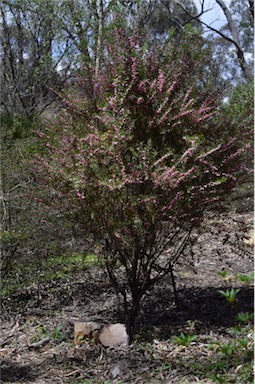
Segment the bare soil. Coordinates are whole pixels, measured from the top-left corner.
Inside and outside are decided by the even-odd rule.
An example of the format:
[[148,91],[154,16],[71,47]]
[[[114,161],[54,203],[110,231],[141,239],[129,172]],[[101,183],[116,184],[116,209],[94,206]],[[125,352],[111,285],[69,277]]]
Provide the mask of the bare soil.
[[[175,303],[171,280],[167,278],[148,292],[143,302],[137,324],[137,335],[129,347],[104,348],[90,340],[78,347],[73,344],[73,321],[80,319],[114,323],[119,321],[115,296],[105,274],[96,267],[83,271],[67,278],[43,283],[36,287],[32,285],[19,290],[11,296],[2,300],[2,317],[0,341],[1,383],[32,383],[36,384],[59,383],[132,383],[136,384],[179,383],[213,383],[215,379],[205,378],[201,367],[216,363],[216,352],[208,347],[209,343],[215,341],[226,343],[231,340],[229,329],[237,324],[236,315],[241,312],[253,312],[253,285],[245,286],[237,279],[236,275],[252,273],[253,269],[253,249],[243,241],[249,238],[249,232],[253,226],[253,216],[249,213],[234,213],[230,215],[224,214],[208,217],[197,241],[187,256],[189,263],[177,265],[175,272],[179,303]],[[181,333],[199,335],[198,340],[187,347],[173,343],[173,337]],[[231,305],[218,293],[220,289],[225,290],[232,287],[240,288],[235,305]],[[228,382],[244,384],[238,378],[238,369],[229,364]],[[43,345],[36,348],[31,347],[32,343],[50,335],[50,340]],[[227,276],[224,280],[218,273],[227,270]],[[56,333],[56,326],[61,323],[63,328]],[[194,368],[195,363],[199,364]]]

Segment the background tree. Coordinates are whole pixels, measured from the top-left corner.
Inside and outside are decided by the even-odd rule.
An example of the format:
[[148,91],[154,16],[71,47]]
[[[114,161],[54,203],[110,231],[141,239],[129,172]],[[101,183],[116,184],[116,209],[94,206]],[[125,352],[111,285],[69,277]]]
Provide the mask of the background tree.
[[70,69],[75,58],[70,41],[63,29],[58,13],[61,9],[59,1],[13,1],[5,0],[0,4],[1,20],[0,28],[1,38],[1,52],[0,56],[1,66],[0,72],[1,78],[1,128],[1,169],[0,208],[2,213],[0,225],[0,233],[2,249],[2,267],[9,268],[19,253],[30,254],[41,248],[40,239],[52,239],[47,229],[41,225],[41,212],[39,208],[40,193],[36,185],[36,174],[32,172],[29,162],[37,146],[33,131],[38,123],[38,116],[54,101],[54,95],[47,87],[51,86],[57,89],[61,89],[69,75]]
[[214,54],[214,59],[218,63],[220,70],[224,77],[230,79],[236,83],[236,79],[240,77],[236,72],[237,67],[241,72],[243,79],[247,81],[252,80],[253,76],[253,40],[254,22],[253,1],[248,1],[232,0],[229,5],[224,0],[216,0],[216,2],[223,12],[226,18],[227,23],[223,27],[218,29],[201,20],[201,16],[207,11],[205,0],[201,0],[201,9],[199,9],[197,14],[192,13],[183,2],[175,1],[181,9],[188,14],[190,18],[188,22],[192,20],[197,20],[208,30],[214,32],[211,37]]
[[[167,38],[170,30],[173,38],[177,39],[184,31],[183,27],[185,26],[190,19],[186,12],[183,11],[174,1],[168,0],[160,0],[146,1],[142,0],[136,1],[122,0],[120,2],[123,7],[122,13],[124,12],[125,17],[131,30],[139,29],[141,31],[146,31],[152,41],[156,39],[162,41]],[[189,1],[186,6],[190,12],[196,13],[197,11],[194,1]],[[189,24],[197,30],[201,29],[200,23],[193,19]]]
[[[70,49],[70,39],[67,38],[63,39],[63,35],[61,31],[60,21],[57,16],[59,8],[58,2],[54,0],[43,2],[35,0],[33,1],[12,1],[6,0],[1,3],[1,40],[2,48],[0,60],[1,60],[1,77],[2,93],[1,97],[2,109],[2,113],[6,114],[9,119],[20,116],[31,121],[34,117],[39,115],[53,100],[52,96],[47,87],[49,85],[59,89],[62,87],[70,67],[70,62],[63,67],[63,58],[66,57]],[[59,67],[60,63],[62,72]]]
[[[55,133],[51,131],[39,133],[48,148],[48,154],[38,162],[47,182],[54,186],[56,195],[62,203],[67,205],[81,225],[81,230],[88,242],[99,247],[110,280],[120,301],[120,306],[124,311],[129,331],[132,335],[141,300],[149,288],[165,276],[173,273],[174,266],[187,246],[193,228],[199,225],[207,208],[233,188],[239,175],[239,163],[243,150],[239,135],[229,136],[227,142],[220,133],[217,139],[212,135],[213,123],[212,117],[217,111],[215,103],[216,96],[201,87],[199,79],[203,72],[204,57],[199,36],[191,35],[177,46],[168,42],[165,46],[160,45],[148,51],[144,40],[137,35],[129,37],[121,28],[108,36],[104,52],[104,61],[97,77],[93,70],[93,92],[96,96],[93,105],[86,92],[70,93],[58,96],[66,108],[60,126],[56,127]],[[86,72],[77,78],[77,89],[87,89]]]

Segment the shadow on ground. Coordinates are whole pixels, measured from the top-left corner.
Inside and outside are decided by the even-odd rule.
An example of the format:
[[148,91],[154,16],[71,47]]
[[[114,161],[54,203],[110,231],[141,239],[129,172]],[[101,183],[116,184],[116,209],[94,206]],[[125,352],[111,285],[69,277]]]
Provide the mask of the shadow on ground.
[[238,322],[236,318],[239,312],[253,312],[254,308],[254,293],[253,288],[242,287],[233,306],[224,298],[219,294],[219,290],[224,290],[233,288],[224,286],[220,287],[197,287],[183,288],[178,291],[178,306],[174,305],[173,294],[170,287],[164,286],[156,289],[150,296],[146,298],[142,306],[141,315],[139,319],[140,325],[159,327],[164,326],[175,328],[181,327],[189,321],[197,321],[200,325],[200,330],[208,330],[214,328],[229,328],[236,325]]
[[8,364],[4,363],[1,367],[1,370],[0,383],[4,383],[19,382],[23,383],[30,382],[36,378],[37,374],[36,370],[33,366],[29,365],[21,365],[16,363],[12,363]]

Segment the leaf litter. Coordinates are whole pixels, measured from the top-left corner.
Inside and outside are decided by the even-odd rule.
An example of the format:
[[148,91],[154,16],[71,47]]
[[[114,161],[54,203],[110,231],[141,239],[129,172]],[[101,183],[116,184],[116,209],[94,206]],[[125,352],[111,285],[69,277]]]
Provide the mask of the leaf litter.
[[[197,373],[191,372],[186,368],[194,361],[206,362],[214,357],[214,350],[209,346],[215,342],[228,343],[230,339],[229,329],[236,325],[236,315],[240,312],[253,311],[253,291],[251,286],[242,289],[238,297],[238,307],[229,307],[216,291],[224,288],[223,278],[217,273],[224,269],[228,270],[228,276],[247,274],[253,270],[253,258],[249,235],[252,225],[253,218],[251,214],[234,214],[230,216],[223,215],[208,219],[206,231],[198,235],[198,240],[192,251],[190,265],[177,265],[176,272],[180,307],[176,308],[170,280],[165,280],[145,297],[138,320],[140,328],[132,344],[128,346],[128,336],[122,323],[117,335],[123,342],[106,342],[109,338],[115,341],[116,335],[112,337],[112,331],[118,323],[117,306],[113,292],[103,273],[91,270],[90,277],[79,275],[73,277],[68,299],[64,302],[57,299],[68,282],[46,283],[40,287],[42,300],[38,302],[30,286],[28,294],[25,288],[3,301],[0,343],[1,375],[1,383],[32,383],[36,384],[59,383],[104,383],[168,384],[215,383],[212,379],[201,377],[200,366]],[[188,346],[178,345],[173,342],[173,337],[182,333],[197,334],[199,338]],[[87,324],[89,333],[79,340],[78,322]],[[238,375],[241,368],[237,366],[236,371],[232,370],[233,377],[231,382],[238,383]],[[226,279],[226,284],[230,287],[230,282]],[[75,337],[75,323],[77,333]],[[240,281],[238,286],[243,287]]]

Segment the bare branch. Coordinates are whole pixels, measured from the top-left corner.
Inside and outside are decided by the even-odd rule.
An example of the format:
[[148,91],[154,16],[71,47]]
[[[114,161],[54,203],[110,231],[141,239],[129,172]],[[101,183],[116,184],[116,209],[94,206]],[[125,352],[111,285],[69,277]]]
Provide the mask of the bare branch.
[[248,80],[252,78],[252,75],[248,67],[247,63],[245,59],[244,52],[242,48],[240,43],[239,34],[234,20],[227,6],[223,0],[216,0],[217,4],[221,7],[226,17],[228,24],[229,30],[232,36],[232,37],[227,35],[220,30],[213,27],[200,19],[201,16],[206,12],[204,9],[204,0],[203,0],[201,4],[201,11],[197,15],[193,15],[187,10],[183,4],[178,1],[174,1],[190,18],[189,22],[196,19],[203,25],[211,31],[216,33],[223,38],[235,46],[237,58],[245,79]]
[[254,0],[248,0],[249,4],[249,10],[254,20]]

